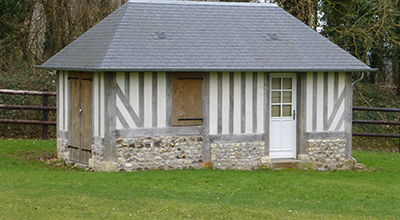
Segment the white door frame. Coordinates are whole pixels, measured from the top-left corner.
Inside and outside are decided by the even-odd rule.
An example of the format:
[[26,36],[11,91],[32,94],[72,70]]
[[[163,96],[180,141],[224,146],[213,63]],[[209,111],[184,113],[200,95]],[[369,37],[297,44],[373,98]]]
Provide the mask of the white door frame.
[[[297,91],[297,73],[271,73],[269,86],[270,92],[269,106],[270,110],[269,121],[270,126],[269,139],[270,156],[272,159],[285,158],[296,158],[296,114],[297,110],[296,107],[297,99],[296,101]],[[282,80],[286,78],[291,78],[291,88],[284,88]],[[279,88],[272,86],[273,78],[281,78]],[[284,100],[283,96],[284,92],[286,95],[291,94],[291,102]],[[273,96],[275,97],[273,101]]]

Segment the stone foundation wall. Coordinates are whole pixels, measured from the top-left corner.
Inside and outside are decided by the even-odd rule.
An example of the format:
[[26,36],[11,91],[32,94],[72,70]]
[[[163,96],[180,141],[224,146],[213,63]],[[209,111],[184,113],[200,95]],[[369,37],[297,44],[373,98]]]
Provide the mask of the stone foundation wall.
[[105,147],[101,144],[93,144],[92,146],[91,144],[92,154],[92,155],[90,159],[89,160],[89,167],[94,169],[95,170],[105,171],[105,170],[101,168],[101,162],[105,161],[104,160],[104,155]]
[[[96,141],[92,146],[92,156],[89,160],[89,167],[97,171],[129,171],[152,170],[188,169],[189,168],[201,169],[203,164],[204,168],[246,170],[252,170],[266,168],[275,168],[274,163],[268,155],[268,146],[263,142],[221,143],[210,143],[210,150],[211,162],[203,160],[202,154],[203,140],[202,136],[159,136],[161,137],[123,138],[117,139],[117,162],[104,161],[104,156],[105,148],[102,142]],[[327,140],[309,139],[307,147],[307,154],[301,154],[297,156],[301,167],[312,168],[321,170],[334,169],[348,170],[354,168],[354,160],[350,159],[346,159],[346,143],[345,139],[333,139]],[[57,141],[58,159],[69,161],[68,140],[59,136]]]
[[129,171],[152,170],[160,169],[158,170],[182,169],[193,168],[200,169],[203,161],[202,152],[203,138],[199,136],[169,136],[165,137],[130,138],[119,138],[117,141],[117,171]]
[[59,160],[63,160],[68,161],[69,159],[68,142],[68,140],[66,139],[61,138],[57,138],[57,146],[58,158]]
[[346,146],[345,139],[320,140],[316,140],[312,139],[313,140],[308,140],[308,147],[307,151],[309,158],[309,160],[313,161],[316,169],[350,169],[354,166],[354,162],[351,158],[346,160],[345,150]]
[[[210,145],[211,155],[211,160],[215,169],[225,169],[246,170],[250,170],[259,169],[263,164],[262,158],[265,158],[265,142],[245,142],[241,143],[222,143],[216,144],[214,143]],[[266,160],[266,162],[270,163],[270,160]]]

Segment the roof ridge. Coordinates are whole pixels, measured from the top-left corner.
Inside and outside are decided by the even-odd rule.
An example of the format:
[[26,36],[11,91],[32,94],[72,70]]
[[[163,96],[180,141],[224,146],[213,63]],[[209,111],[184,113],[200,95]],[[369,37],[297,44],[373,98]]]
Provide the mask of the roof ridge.
[[[123,12],[118,19],[119,20],[118,25],[115,26],[115,29],[113,29],[112,39],[114,39],[116,35],[116,34],[119,30],[121,25],[122,25],[120,21],[122,21],[124,18],[128,10],[129,5],[130,4],[126,3],[109,15],[116,13],[116,14],[124,10]],[[115,43],[111,39],[108,45],[107,51],[105,52],[101,61],[100,66],[103,66],[106,62],[107,64],[108,56],[108,55],[110,51],[112,44]]]
[[280,7],[276,5],[276,4],[256,2],[224,2],[204,1],[197,1],[169,0],[130,0],[127,2],[134,3],[142,3],[163,4],[167,4],[196,5],[214,5],[233,6],[257,6]]

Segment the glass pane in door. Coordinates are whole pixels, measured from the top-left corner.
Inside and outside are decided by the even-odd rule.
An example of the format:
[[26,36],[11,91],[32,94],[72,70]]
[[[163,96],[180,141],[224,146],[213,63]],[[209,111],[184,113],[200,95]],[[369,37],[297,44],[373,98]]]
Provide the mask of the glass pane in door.
[[271,81],[272,85],[272,89],[281,89],[281,78],[272,78]]
[[284,91],[282,95],[283,95],[282,102],[283,103],[291,103],[292,101],[292,92],[290,91]]
[[280,107],[282,106],[278,105],[275,105],[271,106],[271,116],[274,117],[279,117],[281,116],[280,111]]
[[282,108],[282,116],[285,117],[291,117],[292,107],[291,105],[283,105]]
[[280,103],[281,101],[281,92],[277,91],[279,92],[273,91],[275,92],[271,92],[271,103]]
[[292,89],[292,78],[283,78],[283,89]]

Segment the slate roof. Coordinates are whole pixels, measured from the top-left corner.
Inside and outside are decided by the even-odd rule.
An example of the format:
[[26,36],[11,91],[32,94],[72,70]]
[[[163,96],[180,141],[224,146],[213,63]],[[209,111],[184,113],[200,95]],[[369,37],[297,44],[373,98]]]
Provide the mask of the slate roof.
[[269,71],[273,72],[312,71],[374,71],[372,69],[307,26],[279,7],[266,4],[246,3],[189,2],[179,1],[134,1],[130,0],[113,13],[37,68],[42,69],[93,71]]

